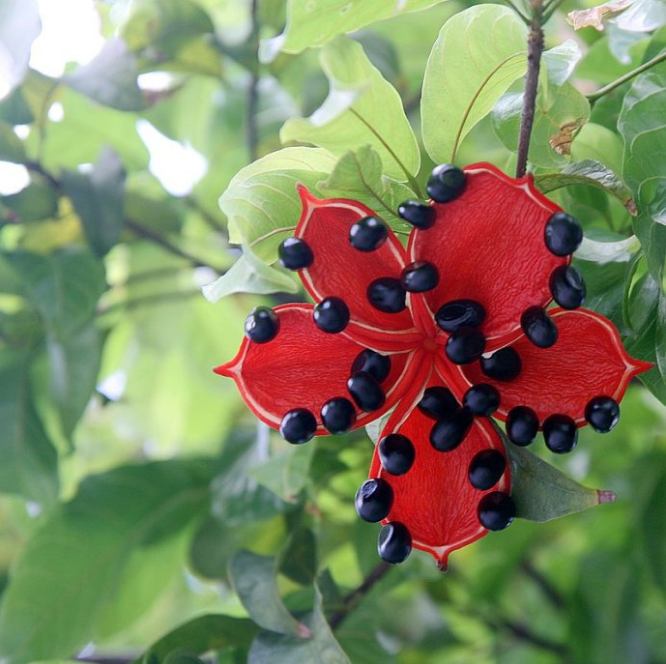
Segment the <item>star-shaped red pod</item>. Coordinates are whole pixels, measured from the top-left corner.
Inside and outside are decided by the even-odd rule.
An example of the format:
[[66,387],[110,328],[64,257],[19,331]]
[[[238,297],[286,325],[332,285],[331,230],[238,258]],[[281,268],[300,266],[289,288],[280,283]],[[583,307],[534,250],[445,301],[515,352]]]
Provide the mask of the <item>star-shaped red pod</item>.
[[[620,401],[631,378],[652,365],[631,358],[623,348],[617,329],[604,317],[579,307],[585,297],[585,283],[569,262],[583,235],[578,223],[535,189],[530,176],[514,180],[487,163],[460,169],[447,165],[436,167],[428,183],[429,202],[408,201],[399,207],[399,215],[413,226],[406,250],[379,215],[356,200],[317,198],[301,186],[302,212],[294,237],[280,245],[281,264],[297,271],[315,304],[290,304],[253,310],[246,323],[246,337],[236,358],[214,370],[235,380],[246,403],[257,417],[294,443],[306,442],[316,435],[349,431],[392,411],[381,431],[368,478],[356,495],[356,510],[364,520],[383,523],[378,548],[381,557],[390,562],[402,562],[413,547],[430,552],[444,568],[450,552],[509,525],[515,515],[506,449],[490,419],[493,415],[506,423],[508,438],[516,445],[528,445],[541,429],[549,449],[562,454],[576,445],[578,427],[589,423],[600,432],[608,431],[618,422]],[[554,298],[560,307],[546,310]]]

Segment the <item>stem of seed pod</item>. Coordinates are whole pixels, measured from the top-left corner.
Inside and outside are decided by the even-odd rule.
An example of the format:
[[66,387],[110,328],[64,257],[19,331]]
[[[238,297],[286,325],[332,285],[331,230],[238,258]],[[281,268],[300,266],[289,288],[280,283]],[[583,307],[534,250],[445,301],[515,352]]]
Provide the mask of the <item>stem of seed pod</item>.
[[635,69],[631,71],[593,93],[587,95],[587,99],[592,102],[597,100],[638,75],[648,70],[658,64],[666,60],[666,50]]

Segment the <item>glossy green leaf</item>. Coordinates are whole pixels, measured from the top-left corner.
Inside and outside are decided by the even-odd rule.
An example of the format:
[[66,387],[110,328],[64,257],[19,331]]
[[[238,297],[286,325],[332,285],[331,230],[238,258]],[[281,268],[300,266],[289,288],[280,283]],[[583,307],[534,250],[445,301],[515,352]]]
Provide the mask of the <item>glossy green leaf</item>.
[[582,243],[576,253],[576,257],[582,260],[591,261],[600,264],[605,264],[611,262],[627,262],[640,251],[640,241],[633,235],[627,238],[611,242],[599,241],[588,238],[584,238]]
[[574,162],[590,160],[594,160],[602,164],[615,173],[622,174],[622,141],[616,132],[596,123],[588,122],[575,134],[571,147],[571,157]]
[[612,23],[622,30],[639,33],[651,32],[665,25],[666,25],[666,6],[659,0],[637,0],[616,17],[612,19]]
[[429,57],[424,78],[421,106],[423,141],[428,154],[437,163],[454,161],[460,144],[469,131],[484,117],[490,113],[496,103],[516,79],[525,73],[526,28],[513,11],[496,5],[484,5],[470,8],[454,16],[445,23]]
[[59,656],[66,657],[89,641],[94,623],[107,598],[111,596],[133,549],[153,540],[158,532],[173,533],[198,516],[209,500],[208,484],[213,470],[209,462],[177,460],[117,468],[107,473],[86,478],[73,500],[60,506],[52,512],[26,545],[15,567],[0,610],[0,654],[8,664]]
[[280,452],[268,460],[252,468],[250,472],[251,476],[286,502],[293,503],[308,482],[310,466],[314,450],[313,446],[304,445],[292,447]]
[[363,145],[371,145],[379,154],[383,164],[383,172],[403,182],[418,172],[420,164],[420,152],[412,129],[405,115],[399,94],[383,77],[368,59],[359,43],[342,37],[338,38],[322,48],[320,55],[321,66],[329,80],[330,90],[329,95],[323,105],[308,118],[294,118],[286,122],[280,133],[281,142],[297,141],[317,145],[339,155]]
[[568,81],[581,58],[582,54],[580,47],[576,41],[572,39],[568,39],[560,44],[544,51],[542,55],[542,60],[545,70],[545,83],[549,86],[554,86],[559,87]]
[[292,530],[291,535],[287,543],[280,553],[278,565],[280,572],[298,583],[305,585],[311,584],[317,575],[317,543],[314,533],[309,528],[297,527]]
[[123,164],[118,155],[111,148],[105,148],[100,155],[90,172],[81,172],[65,171],[62,176],[63,191],[71,200],[77,213],[80,216],[89,244],[98,256],[104,256],[119,241],[124,221],[124,190],[126,174]]
[[40,179],[33,179],[27,187],[15,194],[0,197],[0,209],[4,208],[5,217],[11,216],[12,220],[19,223],[39,220],[56,217],[58,209],[58,194],[51,185]]

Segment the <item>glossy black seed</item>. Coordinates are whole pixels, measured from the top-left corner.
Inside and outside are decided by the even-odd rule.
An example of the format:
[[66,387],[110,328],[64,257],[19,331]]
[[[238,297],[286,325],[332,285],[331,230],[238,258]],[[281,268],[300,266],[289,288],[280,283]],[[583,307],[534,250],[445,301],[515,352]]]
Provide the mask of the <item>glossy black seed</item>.
[[456,364],[468,364],[480,358],[485,349],[486,341],[485,337],[478,329],[470,327],[464,327],[450,335],[446,343],[445,352],[450,361]]
[[381,384],[389,375],[391,367],[391,360],[389,356],[382,355],[369,349],[360,352],[352,364],[351,369],[351,373],[362,371],[369,373],[372,376]]
[[439,309],[435,316],[435,320],[438,326],[443,330],[450,333],[456,332],[464,327],[479,327],[484,320],[486,315],[484,307],[479,303],[473,300],[461,299],[448,302]]
[[418,229],[424,230],[433,226],[436,220],[436,212],[434,208],[427,204],[419,201],[410,200],[401,204],[398,208],[398,213],[401,218]]
[[480,416],[490,416],[496,411],[500,403],[500,395],[497,389],[491,385],[483,383],[475,385],[468,389],[463,398],[463,404],[473,415]]
[[357,491],[355,499],[355,506],[357,513],[363,520],[374,523],[380,521],[388,516],[393,502],[394,493],[391,487],[382,477],[365,481]]
[[618,423],[620,415],[620,409],[617,401],[609,397],[603,396],[598,396],[589,401],[585,410],[585,417],[588,423],[592,426],[594,430],[600,433],[606,433],[613,429]]
[[278,248],[279,262],[286,268],[292,270],[297,270],[309,267],[312,263],[314,258],[313,253],[309,245],[302,239],[295,237],[291,237],[283,241]]
[[347,382],[347,387],[355,403],[364,411],[369,412],[380,409],[385,404],[385,395],[378,381],[368,372],[361,371],[353,373]]
[[469,480],[473,487],[479,490],[487,490],[493,487],[500,479],[506,468],[506,459],[498,450],[488,449],[476,454],[472,460],[469,467]]
[[435,167],[430,176],[427,183],[426,190],[429,196],[435,201],[439,203],[447,203],[459,197],[465,190],[467,177],[464,172],[460,169],[450,164],[443,164]]
[[426,389],[418,406],[419,410],[429,418],[437,420],[445,417],[453,413],[459,409],[460,405],[449,389],[439,386],[434,386]]
[[315,417],[309,410],[301,408],[289,410],[283,418],[280,425],[280,433],[284,439],[293,444],[302,444],[307,442],[312,439],[316,431],[317,425]]
[[398,564],[403,562],[410,555],[412,548],[412,539],[408,528],[400,522],[395,521],[389,523],[381,528],[378,538],[378,555],[384,561],[391,564]]
[[481,524],[484,528],[493,531],[499,531],[504,529],[511,524],[516,515],[516,508],[514,502],[508,494],[499,491],[487,494],[479,501],[478,510],[478,517]]
[[244,328],[246,337],[253,342],[261,344],[266,343],[275,338],[279,330],[279,319],[273,310],[268,307],[259,306],[253,309],[246,319]]
[[581,244],[583,237],[582,229],[576,219],[569,215],[563,212],[557,212],[551,216],[546,225],[545,230],[545,242],[550,252],[557,256],[565,256],[574,252]]
[[373,307],[386,313],[398,313],[404,310],[406,306],[406,292],[399,279],[385,277],[377,279],[370,283],[367,290],[367,297]]
[[349,234],[351,246],[360,251],[369,252],[376,250],[384,244],[388,236],[388,229],[385,223],[376,217],[368,216],[360,220],[351,226]]
[[349,309],[344,301],[337,297],[327,297],[314,307],[313,317],[314,321],[318,328],[325,332],[332,333],[338,333],[345,329],[349,323],[350,315]]
[[321,418],[324,426],[331,434],[339,434],[347,432],[352,428],[356,421],[356,411],[353,405],[348,399],[341,397],[337,397],[329,400],[324,404],[321,410]]
[[484,374],[490,378],[500,381],[510,381],[515,379],[519,375],[522,368],[522,362],[520,356],[514,348],[510,347],[505,347],[495,352],[489,357],[480,357],[480,363],[481,369]]
[[559,454],[564,454],[572,451],[576,446],[578,438],[578,431],[575,421],[568,416],[559,414],[554,414],[544,420],[543,427],[543,433],[546,445],[552,452]]
[[443,452],[451,451],[458,447],[463,441],[471,426],[474,418],[467,408],[459,408],[459,409],[438,420],[434,425],[430,433],[430,444],[437,450]]
[[535,345],[541,348],[547,348],[553,345],[557,341],[558,335],[558,331],[556,325],[545,310],[538,306],[534,306],[525,310],[521,317],[521,326],[528,339]]
[[413,464],[415,459],[415,452],[414,447],[410,440],[406,436],[394,433],[386,436],[381,439],[378,445],[378,452],[382,465],[387,472],[393,475],[403,475],[409,471]]
[[424,261],[416,261],[406,266],[401,275],[401,282],[404,288],[410,292],[425,292],[431,290],[436,287],[439,282],[439,272],[434,264]]
[[582,276],[579,271],[567,265],[557,267],[551,274],[549,284],[551,293],[557,304],[566,309],[575,309],[581,306],[585,300],[586,292],[586,287]]
[[508,412],[506,423],[506,429],[509,440],[516,445],[523,447],[528,445],[534,441],[538,432],[539,422],[537,415],[531,408],[524,406],[516,406]]

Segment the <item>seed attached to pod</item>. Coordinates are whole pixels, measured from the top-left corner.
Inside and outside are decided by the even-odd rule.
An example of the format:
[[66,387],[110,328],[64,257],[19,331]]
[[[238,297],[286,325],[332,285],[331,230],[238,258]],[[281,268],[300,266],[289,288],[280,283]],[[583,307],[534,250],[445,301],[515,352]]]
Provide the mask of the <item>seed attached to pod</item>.
[[494,352],[490,357],[480,357],[480,363],[481,369],[484,374],[490,378],[500,381],[511,381],[518,377],[522,368],[522,362],[520,356],[514,348],[508,346]]
[[418,405],[419,410],[429,418],[437,420],[446,417],[459,409],[460,405],[448,388],[438,386],[434,386],[426,389]]
[[486,312],[483,306],[474,300],[462,299],[448,302],[441,307],[437,312],[435,316],[435,320],[438,326],[443,330],[449,333],[454,333],[465,327],[479,327],[483,322],[486,316]]
[[384,480],[380,478],[366,480],[356,493],[355,501],[355,505],[357,513],[363,520],[374,523],[380,521],[388,516],[393,502],[394,495],[391,486]]
[[579,271],[569,265],[564,265],[557,268],[552,272],[549,281],[550,290],[554,300],[562,307],[566,309],[575,309],[581,306],[585,300],[586,292],[586,287],[582,276]]
[[516,406],[510,410],[507,416],[506,425],[507,435],[510,441],[516,445],[523,447],[532,443],[537,436],[539,425],[539,421],[537,415],[531,408],[524,406]]
[[450,361],[456,364],[468,364],[480,358],[485,349],[486,341],[485,337],[478,329],[470,327],[464,327],[451,334],[446,343],[445,352]]
[[415,451],[412,442],[404,435],[393,433],[384,437],[379,441],[378,448],[379,457],[383,467],[389,474],[398,476],[406,474],[413,465],[415,458]]
[[401,277],[401,283],[407,291],[417,293],[430,291],[436,287],[439,282],[439,273],[436,267],[432,263],[424,261],[416,261],[406,266],[403,271]]
[[347,383],[347,387],[353,399],[359,408],[367,412],[371,412],[382,408],[385,402],[385,395],[378,381],[368,372],[360,371],[352,374]]
[[347,327],[350,319],[350,312],[348,307],[344,301],[337,297],[332,296],[323,299],[320,303],[315,306],[313,314],[315,324],[321,330],[328,333],[339,333]]
[[554,414],[544,420],[543,427],[543,433],[546,445],[552,452],[559,454],[563,454],[571,452],[576,446],[578,438],[578,430],[575,422],[571,417],[560,414]]
[[456,199],[464,192],[467,182],[467,178],[465,174],[461,169],[449,164],[441,164],[434,168],[428,180],[426,188],[427,194],[435,201],[439,203],[446,203]]
[[566,256],[574,252],[581,244],[583,237],[582,229],[577,220],[570,215],[563,212],[556,212],[551,216],[546,225],[545,230],[545,243],[550,252],[557,256]]
[[386,242],[388,235],[388,229],[385,223],[376,217],[368,216],[360,220],[351,226],[349,234],[351,246],[360,251],[367,252],[374,251],[380,247]]
[[416,228],[422,230],[428,229],[433,226],[436,220],[436,212],[434,208],[426,203],[418,201],[410,200],[401,204],[398,208],[398,214],[402,219]]
[[434,425],[430,433],[430,442],[434,449],[442,452],[446,452],[454,450],[462,443],[470,428],[473,422],[473,417],[467,408],[461,408],[448,415],[438,420]]
[[468,389],[463,398],[463,404],[474,416],[490,416],[496,411],[500,403],[500,395],[497,389],[489,384],[482,383],[475,385]]
[[514,502],[508,494],[497,491],[485,495],[480,501],[478,507],[478,517],[481,524],[484,528],[493,531],[499,531],[504,529],[511,524],[516,515],[516,508]]
[[253,309],[246,319],[244,328],[246,337],[251,341],[261,344],[269,342],[277,336],[279,329],[279,319],[276,313],[268,307],[259,306]]
[[314,258],[312,250],[308,244],[300,238],[292,237],[283,241],[280,245],[278,251],[279,261],[283,267],[292,270],[297,270],[309,267],[313,262]]
[[412,548],[412,539],[408,529],[404,524],[394,521],[383,526],[378,537],[378,555],[384,561],[391,564],[398,564],[404,562],[411,552]]
[[381,311],[387,313],[398,313],[404,310],[406,306],[406,292],[399,279],[388,277],[379,278],[370,283],[367,289],[367,296],[372,306]]
[[610,397],[603,396],[599,396],[590,400],[587,405],[585,411],[585,418],[595,431],[602,433],[606,433],[613,429],[618,423],[620,415],[619,403]]
[[316,420],[314,416],[309,410],[301,408],[289,410],[282,419],[280,426],[280,433],[284,439],[293,444],[302,444],[307,442],[312,439],[315,434],[317,426]]
[[331,399],[324,403],[321,410],[321,417],[324,427],[332,434],[340,434],[349,431],[354,425],[356,421],[356,411],[353,405],[348,399],[341,397],[337,397]]
[[548,348],[556,343],[558,336],[558,331],[554,322],[545,310],[538,306],[534,306],[525,310],[521,317],[521,326],[527,338],[535,345],[541,348]]
[[351,369],[351,373],[363,371],[368,373],[381,383],[388,377],[391,367],[391,360],[389,356],[382,355],[370,349],[367,349],[360,352],[352,364]]
[[487,449],[476,454],[472,460],[469,467],[469,480],[473,487],[479,490],[487,490],[493,487],[500,479],[506,468],[506,458],[497,450],[491,449]]

